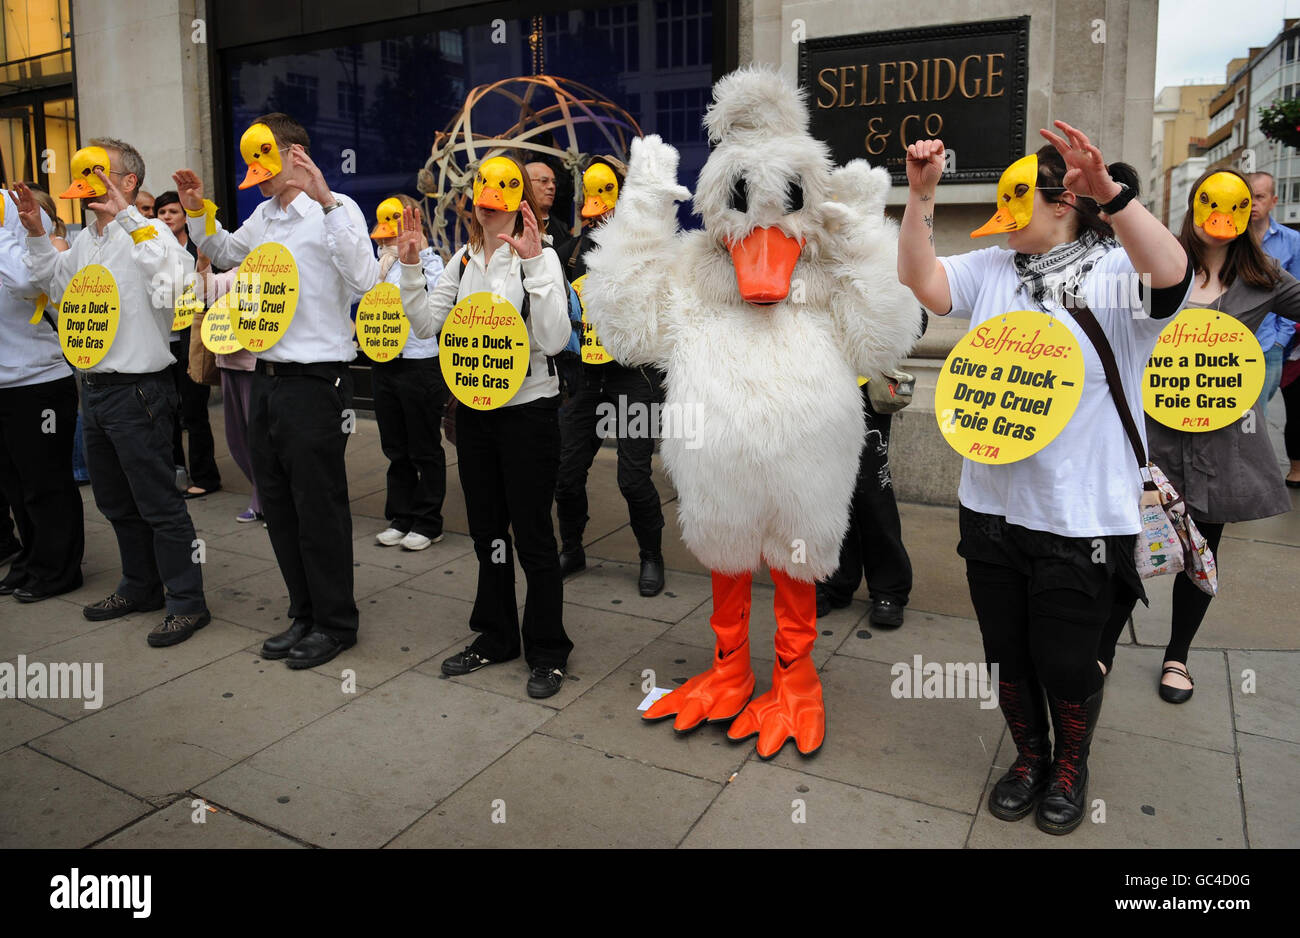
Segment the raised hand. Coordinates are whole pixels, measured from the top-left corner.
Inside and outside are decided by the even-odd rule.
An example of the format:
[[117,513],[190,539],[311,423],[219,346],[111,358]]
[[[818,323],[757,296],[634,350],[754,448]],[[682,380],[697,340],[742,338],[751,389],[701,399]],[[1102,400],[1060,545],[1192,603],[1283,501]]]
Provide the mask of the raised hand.
[[106,187],[106,194],[100,197],[100,201],[90,203],[89,208],[95,212],[102,212],[115,216],[130,205],[121,190],[109,175],[97,167],[93,170]]
[[496,236],[501,240],[509,244],[522,259],[527,259],[539,256],[542,251],[542,242],[536,218],[526,201],[521,201],[519,210],[524,221],[524,231],[518,238],[504,233]]
[[631,143],[627,181],[628,190],[634,193],[642,189],[658,191],[669,195],[674,203],[691,199],[690,190],[676,182],[679,154],[676,149],[662,140],[659,135],[652,134],[641,138],[634,138]]
[[203,185],[196,173],[188,169],[182,169],[172,175],[179,198],[184,208],[193,212],[199,212],[203,207]]
[[399,260],[405,264],[417,264],[419,260],[419,251],[424,240],[421,228],[421,213],[419,209],[403,208],[402,225],[397,237]]
[[31,236],[42,236],[46,234],[41,216],[41,209],[29,187],[21,182],[17,182],[13,188],[16,194],[20,222]]
[[909,186],[913,191],[928,192],[934,189],[942,176],[946,155],[946,151],[943,142],[937,139],[917,141],[907,146],[906,170]]
[[1066,135],[1065,139],[1044,129],[1039,132],[1061,153],[1067,168],[1062,184],[1075,195],[1090,198],[1103,205],[1120,193],[1120,187],[1110,176],[1100,150],[1090,142],[1086,134],[1059,120],[1053,124]]
[[301,145],[295,144],[290,147],[289,154],[290,162],[294,167],[303,171],[300,178],[286,178],[285,189],[297,189],[307,193],[309,197],[324,206],[332,204],[335,199],[320,170]]

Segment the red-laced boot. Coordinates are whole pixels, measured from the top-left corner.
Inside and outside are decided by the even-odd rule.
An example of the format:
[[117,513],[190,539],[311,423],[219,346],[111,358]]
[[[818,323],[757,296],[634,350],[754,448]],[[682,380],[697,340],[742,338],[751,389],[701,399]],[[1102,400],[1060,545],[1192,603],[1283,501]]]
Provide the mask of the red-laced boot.
[[1047,784],[1052,760],[1052,755],[1048,732],[1048,720],[1043,699],[1043,690],[1034,678],[1024,678],[1017,681],[1000,681],[998,702],[1018,751],[1017,759],[991,790],[987,803],[990,813],[1003,820],[1014,821],[1021,819],[1033,810],[1035,803]]
[[1103,692],[1099,690],[1083,702],[1067,702],[1047,694],[1055,739],[1055,759],[1047,788],[1038,805],[1036,820],[1038,827],[1045,832],[1057,835],[1067,834],[1077,828],[1083,820],[1088,778],[1088,760],[1091,740],[1099,718]]
[[747,572],[738,576],[729,576],[713,571],[712,576],[714,611],[709,622],[716,636],[713,666],[707,671],[692,678],[679,688],[661,698],[645,711],[643,719],[653,721],[676,715],[674,729],[679,732],[692,730],[703,722],[723,722],[733,719],[749,702],[755,686],[755,677],[752,669],[748,636],[751,599],[752,574]]

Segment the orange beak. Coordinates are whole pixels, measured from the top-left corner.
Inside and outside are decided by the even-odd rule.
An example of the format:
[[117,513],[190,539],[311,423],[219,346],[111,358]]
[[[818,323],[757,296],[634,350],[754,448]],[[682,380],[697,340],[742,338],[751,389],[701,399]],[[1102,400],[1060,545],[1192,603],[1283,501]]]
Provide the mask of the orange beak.
[[1000,205],[994,215],[981,227],[971,233],[972,238],[995,234],[1008,233],[1017,229],[1017,224],[1006,205]]
[[384,222],[377,225],[370,235],[370,238],[377,240],[397,237],[399,233],[395,226],[388,222]]
[[93,197],[97,195],[87,182],[83,179],[78,179],[66,190],[58,197],[62,199],[77,199]]
[[796,240],[775,227],[754,228],[742,241],[728,245],[736,274],[737,283],[742,299],[752,304],[772,304],[784,300],[789,292],[791,276],[805,242]]
[[249,166],[247,173],[243,181],[239,184],[238,188],[242,190],[260,184],[269,180],[273,175],[269,170],[257,162],[252,162]]
[[581,211],[581,217],[586,218],[592,218],[597,217],[607,212],[610,207],[595,197],[587,197]]
[[488,185],[483,188],[479,197],[475,204],[482,207],[505,212],[507,209],[503,194],[498,187],[492,185]]
[[1222,240],[1233,240],[1238,234],[1236,227],[1231,216],[1225,212],[1215,211],[1209,216],[1202,229],[1212,237]]

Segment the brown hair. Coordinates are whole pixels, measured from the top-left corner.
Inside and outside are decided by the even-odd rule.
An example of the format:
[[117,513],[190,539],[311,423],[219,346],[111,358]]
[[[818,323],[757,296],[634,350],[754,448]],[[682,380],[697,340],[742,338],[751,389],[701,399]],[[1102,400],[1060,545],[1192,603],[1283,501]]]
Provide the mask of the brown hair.
[[310,155],[310,141],[308,133],[298,121],[288,115],[281,112],[271,112],[255,119],[252,124],[258,123],[265,124],[272,132],[278,143],[283,147],[289,147],[295,144],[301,145],[308,155]]
[[33,196],[49,217],[53,228],[51,236],[66,239],[67,232],[65,224],[59,216],[55,201],[47,191],[34,182],[27,182],[26,184],[31,191]]
[[[1273,289],[1281,279],[1277,262],[1265,254],[1260,245],[1247,229],[1228,243],[1224,261],[1219,273],[1219,280],[1225,289],[1231,286],[1239,276],[1250,286],[1263,289]],[[1196,193],[1209,177],[1219,172],[1225,172],[1237,176],[1250,188],[1247,178],[1235,169],[1206,170],[1189,189],[1187,209],[1178,238],[1187,253],[1196,273],[1203,276],[1202,284],[1208,283],[1209,272],[1206,260],[1207,248],[1195,233],[1194,212],[1193,205]]]
[[[1091,198],[1076,196],[1073,203],[1066,203],[1063,182],[1066,171],[1064,159],[1055,146],[1048,144],[1037,150],[1038,166],[1037,188],[1060,191],[1043,192],[1044,200],[1052,204],[1062,203],[1071,204],[1079,223],[1076,238],[1087,228],[1106,238],[1114,237],[1113,227],[1101,218],[1098,204]],[[1108,174],[1117,182],[1122,183],[1134,190],[1135,195],[1140,193],[1140,180],[1136,171],[1131,165],[1116,161],[1107,167]]]
[[[515,164],[522,178],[522,195],[520,207],[516,212],[516,219],[512,234],[517,237],[523,233],[524,223],[522,212],[522,204],[527,203],[533,214],[535,219],[541,219],[541,214],[532,187],[530,178],[524,170],[524,164],[515,156],[508,154],[499,154]],[[479,250],[483,248],[484,240],[484,231],[475,214],[471,193],[468,228],[469,232],[469,244],[472,249]],[[542,234],[539,221],[539,235]]]

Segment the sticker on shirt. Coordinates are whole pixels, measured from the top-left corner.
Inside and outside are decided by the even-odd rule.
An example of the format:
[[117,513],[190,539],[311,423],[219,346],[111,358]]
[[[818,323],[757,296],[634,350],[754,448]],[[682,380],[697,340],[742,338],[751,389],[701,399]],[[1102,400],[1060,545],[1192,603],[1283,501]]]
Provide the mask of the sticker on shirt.
[[390,361],[400,356],[409,338],[410,325],[402,306],[399,286],[381,281],[363,296],[358,306],[355,323],[357,341],[361,350],[374,362],[382,363]]
[[299,276],[296,263],[291,253],[283,244],[267,242],[254,249],[240,265],[232,292],[234,299],[231,310],[235,335],[243,348],[255,352],[263,352],[275,345],[289,329],[299,298]]
[[936,418],[946,441],[964,457],[980,463],[1002,465],[1022,460],[1040,451],[1059,435],[1075,412],[1083,391],[1084,363],[1079,342],[1064,324],[1043,312],[1019,310],[996,317],[975,327],[954,345],[937,380],[935,395]]
[[214,303],[204,316],[201,331],[201,340],[204,346],[214,354],[227,355],[240,351],[242,347],[235,334],[229,306],[234,296],[228,292]]
[[175,332],[190,328],[196,313],[202,311],[204,307],[202,301],[198,299],[196,292],[196,285],[192,283],[188,286],[177,300],[174,309],[174,318],[170,331]]
[[120,298],[117,284],[111,272],[104,265],[90,264],[76,271],[62,295],[59,318],[59,338],[65,357],[76,368],[87,369],[99,364],[111,348],[118,329],[120,318]]
[[516,307],[499,294],[476,292],[461,300],[449,313],[441,331],[439,359],[442,374],[448,387],[459,402],[474,409],[489,410],[500,407],[513,398],[524,382],[529,366],[530,348],[526,325]]
[[584,283],[587,275],[583,274],[571,283],[583,309],[581,320],[580,349],[582,363],[589,365],[601,365],[614,361],[613,357],[601,344],[597,336],[594,326],[589,320],[582,297]]
[[1229,314],[1205,308],[1188,308],[1179,313],[1161,332],[1143,375],[1143,404],[1146,415],[1165,426],[1188,432],[1206,432],[1223,428],[1239,420],[1257,402],[1263,386],[1265,370],[1264,356],[1258,340],[1241,322]]

